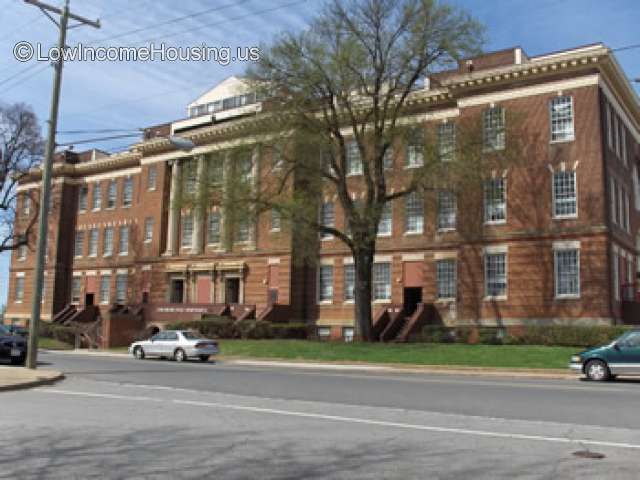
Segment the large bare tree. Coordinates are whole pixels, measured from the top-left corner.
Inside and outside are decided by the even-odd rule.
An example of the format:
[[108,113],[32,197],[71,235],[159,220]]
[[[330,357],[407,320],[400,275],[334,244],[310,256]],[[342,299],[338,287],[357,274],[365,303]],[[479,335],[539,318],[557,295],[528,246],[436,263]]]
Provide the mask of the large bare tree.
[[36,116],[30,107],[21,103],[9,105],[0,103],[0,252],[19,248],[20,246],[27,245],[37,217],[37,199],[26,192],[18,193],[16,188],[19,182],[28,172],[32,168],[40,163],[43,151],[43,141],[39,124]]

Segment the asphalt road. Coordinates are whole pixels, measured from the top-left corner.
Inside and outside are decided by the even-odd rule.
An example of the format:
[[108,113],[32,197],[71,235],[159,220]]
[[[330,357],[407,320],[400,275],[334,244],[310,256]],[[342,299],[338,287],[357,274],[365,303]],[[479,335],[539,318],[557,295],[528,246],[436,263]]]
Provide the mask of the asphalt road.
[[[380,373],[189,363],[46,353],[40,356],[44,367],[64,370],[68,379],[51,387],[0,394],[0,478],[218,478],[225,479],[284,478],[291,479],[324,478],[462,479],[493,478],[639,478],[640,460],[640,382],[593,383],[577,381],[525,380],[414,374]],[[584,459],[572,454],[584,450],[605,454],[603,459]]]

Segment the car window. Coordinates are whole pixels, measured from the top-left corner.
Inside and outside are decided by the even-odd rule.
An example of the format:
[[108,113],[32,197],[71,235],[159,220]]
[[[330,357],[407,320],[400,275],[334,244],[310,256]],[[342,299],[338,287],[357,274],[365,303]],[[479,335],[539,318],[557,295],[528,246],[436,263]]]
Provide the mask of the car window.
[[9,330],[3,325],[0,325],[0,335],[9,335],[11,334]]
[[154,341],[164,340],[165,338],[165,333],[163,332],[159,332],[151,338]]
[[627,336],[623,338],[621,342],[620,342],[622,346],[629,347],[640,347],[640,332],[632,332],[627,335]]
[[178,336],[176,332],[165,332],[165,339],[168,340],[178,340]]
[[192,332],[188,331],[183,331],[185,332],[182,332],[183,337],[188,340],[195,340],[199,338],[199,336]]

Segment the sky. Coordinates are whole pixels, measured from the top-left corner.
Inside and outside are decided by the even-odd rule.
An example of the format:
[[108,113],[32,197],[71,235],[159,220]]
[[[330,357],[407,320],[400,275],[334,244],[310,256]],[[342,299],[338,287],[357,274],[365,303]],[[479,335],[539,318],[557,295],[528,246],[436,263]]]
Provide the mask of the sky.
[[[319,0],[142,0],[71,0],[71,11],[91,19],[101,18],[101,29],[86,26],[70,29],[67,45],[139,46],[164,42],[169,46],[250,47],[266,44],[281,32],[302,29],[323,5]],[[133,130],[185,117],[187,104],[228,76],[242,73],[247,64],[235,61],[226,66],[215,62],[67,62],[64,68],[58,131]],[[531,56],[598,42],[617,48],[639,44],[640,0],[450,0],[456,5],[467,10],[486,26],[486,52],[520,45]],[[0,0],[0,103],[25,102],[34,109],[43,127],[43,136],[49,107],[53,70],[44,62],[32,61],[20,64],[13,56],[14,47],[19,41],[40,42],[45,51],[57,42],[57,29],[40,10],[19,0]],[[617,51],[616,56],[629,78],[640,78],[640,48]],[[136,138],[122,138],[108,141],[77,145],[76,150],[95,147],[114,152],[125,148]],[[131,133],[123,132],[89,134],[61,133],[56,141],[61,144],[99,137]],[[0,255],[0,305],[6,301],[9,255]],[[62,5],[62,0],[47,0],[51,5]]]

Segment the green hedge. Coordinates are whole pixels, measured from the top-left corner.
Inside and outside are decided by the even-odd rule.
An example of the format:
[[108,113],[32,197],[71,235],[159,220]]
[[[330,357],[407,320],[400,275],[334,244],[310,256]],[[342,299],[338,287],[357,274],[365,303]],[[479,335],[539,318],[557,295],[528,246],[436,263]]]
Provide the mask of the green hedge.
[[509,328],[474,327],[468,326],[453,327],[433,326],[425,326],[420,334],[415,337],[413,341],[433,343],[464,343],[492,344],[560,346],[585,347],[606,344],[624,333],[629,327],[611,326],[555,326],[528,326]]
[[200,332],[203,336],[225,339],[243,338],[244,339],[305,339],[308,335],[308,330],[306,325],[302,323],[296,323],[274,324],[266,322],[258,322],[252,319],[243,320],[237,323],[234,319],[223,317],[213,318],[209,317],[205,320],[197,321],[175,323],[167,326],[167,329],[180,330],[192,330]]
[[75,345],[76,332],[74,328],[45,322],[39,322],[39,336],[46,338],[54,339],[70,345]]

